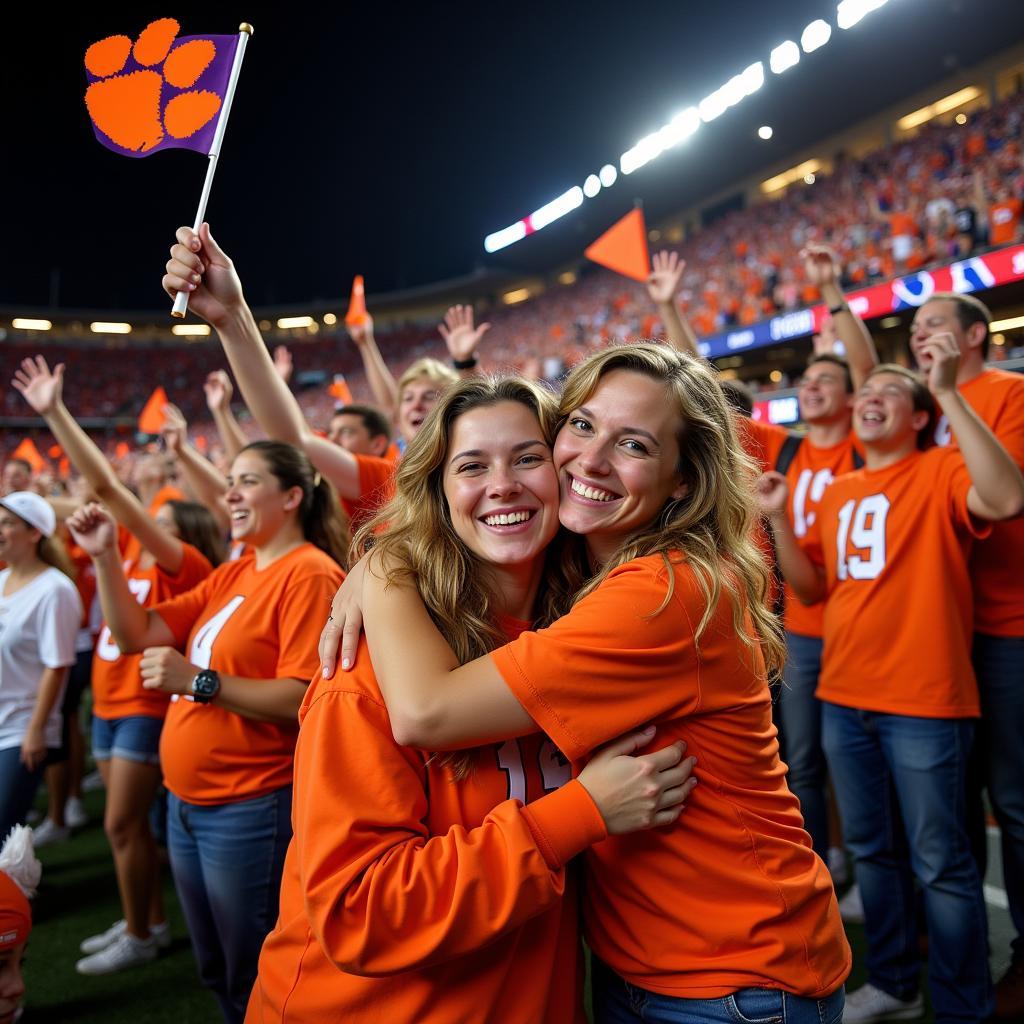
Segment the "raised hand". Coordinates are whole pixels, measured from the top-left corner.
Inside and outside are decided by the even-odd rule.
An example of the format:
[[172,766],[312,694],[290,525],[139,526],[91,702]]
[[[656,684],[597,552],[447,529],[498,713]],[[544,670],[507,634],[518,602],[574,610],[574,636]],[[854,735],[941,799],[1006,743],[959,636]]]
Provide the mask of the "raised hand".
[[63,376],[65,367],[63,363],[57,364],[52,372],[43,356],[23,358],[20,369],[15,372],[12,385],[25,399],[35,412],[45,417],[62,401]]
[[75,542],[92,558],[97,558],[107,552],[116,548],[117,536],[117,525],[110,512],[97,502],[90,502],[79,509],[65,522]]
[[663,251],[655,254],[652,260],[652,271],[647,280],[648,295],[655,304],[662,305],[671,303],[679,289],[682,277],[687,263],[674,251]]
[[356,324],[346,324],[346,329],[352,341],[357,347],[361,347],[368,341],[374,341],[374,322],[371,315],[367,313],[362,323]]
[[789,486],[785,476],[777,471],[772,470],[761,475],[756,486],[757,497],[762,513],[769,516],[784,514],[789,494]]
[[171,247],[162,286],[173,299],[180,290],[189,294],[189,309],[215,327],[224,322],[234,312],[244,306],[242,287],[231,260],[213,239],[208,224],[204,222],[197,236],[188,226],[180,227],[176,233],[177,242]]
[[185,443],[187,438],[187,421],[178,407],[170,403],[164,406],[164,424],[160,431],[167,451],[178,454]]
[[218,370],[209,373],[203,386],[208,407],[211,412],[215,412],[229,405],[233,392],[233,386],[230,378],[226,371]]
[[927,367],[927,381],[929,389],[936,397],[956,391],[956,380],[960,362],[961,354],[958,344],[952,333],[942,332],[932,335],[919,345],[919,356],[922,366]]
[[293,373],[293,363],[292,356],[289,349],[283,345],[277,345],[273,351],[273,362],[275,370],[284,383],[288,384]]
[[438,327],[452,360],[461,361],[472,359],[476,354],[477,348],[484,335],[491,327],[490,323],[484,323],[474,328],[474,312],[472,306],[464,305],[455,305],[448,310],[442,324]]
[[801,251],[800,255],[804,262],[805,273],[809,283],[820,289],[830,285],[838,285],[841,274],[840,268],[836,257],[832,250],[825,246],[819,245],[810,245]]

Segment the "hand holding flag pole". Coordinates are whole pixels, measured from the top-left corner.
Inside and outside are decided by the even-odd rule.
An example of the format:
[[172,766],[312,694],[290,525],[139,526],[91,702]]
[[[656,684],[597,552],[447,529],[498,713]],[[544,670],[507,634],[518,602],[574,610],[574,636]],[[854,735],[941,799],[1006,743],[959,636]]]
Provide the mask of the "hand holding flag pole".
[[[225,96],[212,143],[208,154],[209,162],[193,228],[197,236],[204,220],[219,155],[248,39],[254,33],[251,25],[243,22],[239,27],[239,36]],[[188,307],[189,292],[179,291],[176,295],[171,314],[174,318],[184,318]]]

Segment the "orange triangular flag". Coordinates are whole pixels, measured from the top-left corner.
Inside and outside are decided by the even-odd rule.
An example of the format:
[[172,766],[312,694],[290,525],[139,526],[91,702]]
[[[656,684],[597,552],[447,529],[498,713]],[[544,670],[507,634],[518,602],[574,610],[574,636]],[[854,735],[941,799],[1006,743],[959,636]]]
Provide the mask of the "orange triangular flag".
[[168,403],[168,398],[163,386],[158,386],[148,399],[139,416],[138,423],[139,432],[152,435],[159,434],[165,422],[164,408]]
[[31,465],[34,473],[40,473],[46,466],[46,462],[33,441],[29,438],[24,438],[9,457],[23,460]]
[[334,375],[332,383],[328,387],[328,394],[332,396],[338,402],[343,405],[348,405],[353,404],[353,397],[344,375],[339,373]]
[[345,323],[350,326],[359,326],[366,322],[367,314],[365,299],[364,278],[360,275],[356,275],[353,282],[350,305],[345,317]]
[[636,208],[618,221],[585,250],[585,257],[623,275],[642,282],[647,280],[651,272],[650,260],[647,242],[647,232],[642,209]]

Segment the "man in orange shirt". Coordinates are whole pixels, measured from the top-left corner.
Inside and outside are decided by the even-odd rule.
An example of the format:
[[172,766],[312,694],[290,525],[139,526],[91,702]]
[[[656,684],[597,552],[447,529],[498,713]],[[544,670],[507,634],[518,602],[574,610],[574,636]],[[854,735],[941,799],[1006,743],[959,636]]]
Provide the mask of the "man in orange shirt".
[[[981,792],[986,785],[1001,832],[1003,873],[1011,917],[1016,931],[1012,966],[996,988],[997,1016],[1007,1019],[1024,1018],[1024,743],[1024,703],[1021,699],[1020,682],[1024,674],[1024,519],[1019,518],[994,525],[991,536],[974,547],[970,566],[974,600],[974,632],[973,663],[978,682],[982,716],[968,776],[968,815],[972,844],[983,873],[987,848]],[[956,382],[961,395],[993,432],[1020,467],[1024,468],[1024,376],[985,367],[991,314],[984,304],[972,296],[939,292],[915,313],[910,346],[922,370],[929,367],[928,341],[937,332],[948,332],[956,339],[962,354]],[[946,417],[941,417],[934,438],[939,446],[958,443]]]
[[839,477],[824,494],[806,551],[800,547],[785,515],[786,485],[779,474],[768,474],[761,483],[766,511],[772,516],[783,574],[803,602],[825,599],[823,668],[818,694],[823,701],[823,738],[863,898],[868,946],[868,983],[848,998],[845,1020],[850,1024],[909,1017],[920,1013],[917,937],[905,924],[914,918],[914,876],[923,891],[929,927],[929,983],[937,1020],[983,1021],[992,1010],[987,960],[985,912],[979,876],[967,840],[963,782],[979,704],[970,659],[971,602],[967,566],[972,539],[987,533],[987,522],[1017,516],[1024,507],[1024,480],[1010,456],[955,389],[960,350],[951,334],[935,334],[920,347],[929,360],[929,387],[959,437],[961,452],[921,449],[928,441],[934,408],[928,389],[914,375],[892,364],[876,368],[860,391],[854,406],[854,426],[865,450],[866,468]]

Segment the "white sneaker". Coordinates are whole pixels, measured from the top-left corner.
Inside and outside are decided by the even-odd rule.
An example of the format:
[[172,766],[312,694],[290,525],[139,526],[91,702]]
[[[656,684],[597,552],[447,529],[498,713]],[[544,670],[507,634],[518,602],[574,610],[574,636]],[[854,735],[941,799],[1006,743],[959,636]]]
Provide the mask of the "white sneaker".
[[82,800],[76,797],[69,797],[65,805],[65,824],[70,828],[74,829],[83,827],[90,821]]
[[839,901],[840,916],[843,922],[851,924],[864,924],[864,909],[859,886],[855,883]]
[[846,996],[843,1018],[845,1024],[870,1024],[874,1022],[908,1020],[917,1019],[923,1015],[924,1007],[923,998],[920,993],[910,1001],[901,1000],[869,984],[866,984]]
[[69,827],[56,825],[48,816],[42,823],[33,829],[33,845],[36,849],[53,843],[65,841],[70,838],[71,831]]
[[[126,932],[126,921],[122,918],[105,931],[81,941],[80,950],[86,954],[94,954],[109,947],[121,937]],[[150,938],[155,942],[157,949],[167,949],[171,944],[172,940],[169,923],[165,921],[161,923],[150,926]]]
[[849,882],[849,873],[845,853],[841,847],[830,847],[827,852],[827,866],[832,878],[835,888],[841,888]]
[[102,777],[99,771],[95,770],[84,777],[82,781],[82,788],[83,792],[91,792],[101,790],[105,788]]
[[85,975],[102,975],[116,972],[155,960],[157,953],[157,944],[153,938],[140,940],[124,932],[104,949],[80,960],[76,964],[77,973]]

